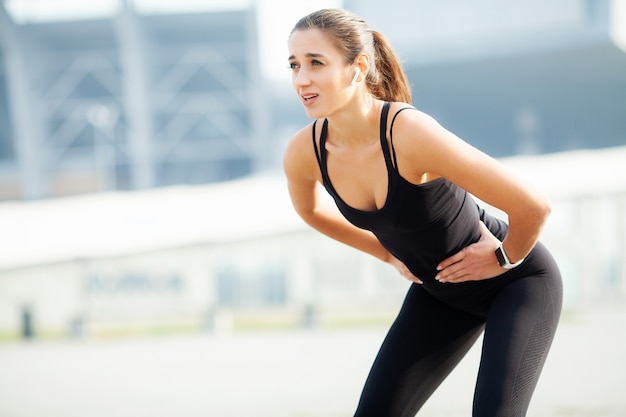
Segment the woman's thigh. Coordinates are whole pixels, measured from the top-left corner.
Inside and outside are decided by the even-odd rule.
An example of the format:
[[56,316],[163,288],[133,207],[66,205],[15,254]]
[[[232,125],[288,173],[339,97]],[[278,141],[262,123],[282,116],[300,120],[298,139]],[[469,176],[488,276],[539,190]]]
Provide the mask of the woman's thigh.
[[542,274],[518,279],[508,285],[498,293],[491,305],[486,324],[481,361],[474,399],[474,416],[524,416],[526,412],[556,331],[560,315],[562,302],[562,284],[560,275],[557,268],[549,268]]
[[409,290],[398,316],[391,327],[378,353],[364,387],[355,416],[386,416],[390,417],[413,416],[463,357],[481,334],[484,326],[484,318],[462,312],[451,308],[432,297],[420,286],[414,283]]

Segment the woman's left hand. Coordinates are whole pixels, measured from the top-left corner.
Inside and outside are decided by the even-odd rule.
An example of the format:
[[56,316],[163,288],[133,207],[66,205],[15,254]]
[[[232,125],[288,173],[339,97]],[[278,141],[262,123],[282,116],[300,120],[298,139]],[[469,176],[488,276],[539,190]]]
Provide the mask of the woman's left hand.
[[444,260],[437,266],[438,272],[436,278],[439,282],[446,283],[456,283],[460,282],[481,280],[495,277],[507,271],[500,266],[495,256],[495,251],[500,242],[488,229],[482,221],[479,224],[481,233],[481,237],[479,241],[466,247],[455,254]]

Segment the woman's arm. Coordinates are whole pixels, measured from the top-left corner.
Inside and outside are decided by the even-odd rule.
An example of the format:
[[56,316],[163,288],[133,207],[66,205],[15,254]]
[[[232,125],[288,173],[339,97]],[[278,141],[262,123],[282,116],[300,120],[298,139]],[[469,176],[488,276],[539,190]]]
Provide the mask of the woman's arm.
[[[443,176],[483,201],[505,212],[508,216],[509,230],[502,243],[509,260],[513,263],[527,256],[537,242],[551,209],[550,203],[546,196],[510,173],[504,166],[494,159],[466,143],[444,128],[431,117],[418,111],[404,111],[398,118],[394,126],[394,143],[400,172],[409,180],[419,181],[425,173],[436,176]],[[492,277],[501,274],[504,270],[499,266],[494,252],[499,242],[484,228],[483,239],[475,245],[471,245],[441,263],[439,277],[443,281],[453,282]]]
[[292,203],[298,215],[309,225],[318,231],[336,240],[373,256],[396,267],[403,276],[412,281],[421,283],[418,278],[414,277],[402,263],[394,257],[383,247],[374,234],[366,230],[358,228],[347,221],[332,202],[328,203],[321,195],[324,190],[320,184],[321,178],[311,140],[311,130],[310,126],[297,133],[287,146],[283,159],[283,167],[287,178],[288,188]]

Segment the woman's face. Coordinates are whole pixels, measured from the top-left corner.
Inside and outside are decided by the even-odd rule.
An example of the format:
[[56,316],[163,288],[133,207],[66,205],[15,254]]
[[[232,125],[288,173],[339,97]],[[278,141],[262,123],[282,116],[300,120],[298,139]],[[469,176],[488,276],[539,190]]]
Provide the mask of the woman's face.
[[313,118],[321,118],[326,117],[345,105],[354,93],[355,89],[351,82],[354,77],[356,66],[346,64],[344,57],[334,45],[328,35],[316,29],[307,29],[294,31],[289,40],[289,65],[292,71],[292,84],[303,105],[308,117]]

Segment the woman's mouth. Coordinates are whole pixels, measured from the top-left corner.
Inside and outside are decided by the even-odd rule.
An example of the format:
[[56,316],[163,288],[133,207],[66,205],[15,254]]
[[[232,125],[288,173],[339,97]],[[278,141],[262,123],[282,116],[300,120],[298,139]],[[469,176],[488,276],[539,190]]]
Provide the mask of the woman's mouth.
[[303,94],[305,95],[301,95],[301,97],[304,103],[304,105],[309,105],[313,103],[318,96],[317,94]]

